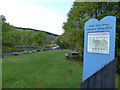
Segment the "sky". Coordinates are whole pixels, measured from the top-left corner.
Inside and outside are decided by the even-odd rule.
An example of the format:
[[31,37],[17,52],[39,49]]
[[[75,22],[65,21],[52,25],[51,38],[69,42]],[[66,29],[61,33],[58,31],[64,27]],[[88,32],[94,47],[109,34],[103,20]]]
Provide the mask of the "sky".
[[41,30],[49,32],[60,35],[64,32],[63,28],[62,30],[63,22],[66,22],[67,18],[67,15],[73,4],[74,0],[2,0],[0,3],[0,15],[4,15],[6,17],[6,21],[12,25],[17,27],[30,28]]

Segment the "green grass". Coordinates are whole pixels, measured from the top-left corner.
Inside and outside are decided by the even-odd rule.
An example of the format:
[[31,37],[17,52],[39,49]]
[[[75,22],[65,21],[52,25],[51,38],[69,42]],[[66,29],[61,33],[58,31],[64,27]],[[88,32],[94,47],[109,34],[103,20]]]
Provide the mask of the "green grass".
[[115,88],[119,88],[120,90],[120,77],[117,73],[116,77]]
[[[5,56],[2,61],[3,63],[2,68],[3,68],[2,87],[5,88],[79,88],[82,80],[82,62],[73,60],[67,60],[64,54],[69,52],[69,50],[51,50],[47,51],[44,51],[35,53],[23,54],[16,56]],[[120,87],[120,82],[119,84],[120,79],[120,76],[116,75],[116,88]]]
[[82,62],[71,60],[67,60],[64,54],[69,52],[69,50],[50,50],[48,51],[44,51],[35,53],[23,54],[16,56],[5,56],[3,59],[3,83],[2,81],[3,88],[79,88],[80,86],[82,74]]

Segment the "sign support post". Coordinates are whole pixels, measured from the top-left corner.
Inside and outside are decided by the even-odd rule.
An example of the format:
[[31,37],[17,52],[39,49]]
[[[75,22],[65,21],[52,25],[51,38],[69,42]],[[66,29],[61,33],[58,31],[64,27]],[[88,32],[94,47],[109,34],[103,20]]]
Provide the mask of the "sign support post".
[[81,88],[114,88],[115,86],[115,78],[116,68],[115,51],[115,46],[116,28],[116,17],[112,16],[107,16],[105,17],[99,21],[95,19],[91,19],[86,22],[85,24],[84,41],[84,55],[83,72],[83,77],[82,79],[83,81],[81,85]]

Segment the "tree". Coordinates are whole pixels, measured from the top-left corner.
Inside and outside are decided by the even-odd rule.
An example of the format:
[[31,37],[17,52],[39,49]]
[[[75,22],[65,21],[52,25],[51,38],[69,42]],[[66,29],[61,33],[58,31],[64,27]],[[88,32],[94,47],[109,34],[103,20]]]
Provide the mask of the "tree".
[[[117,41],[116,40],[117,44],[117,57],[120,56],[120,27],[120,2],[74,2],[74,3],[68,14],[68,17],[67,22],[64,23],[63,28],[65,31],[66,32],[62,35],[58,37],[60,37],[60,39],[58,38],[60,44],[65,45],[66,45],[72,49],[73,48],[77,50],[82,53],[83,51],[83,46],[84,28],[84,24],[88,19],[93,18],[100,20],[101,19],[106,16],[116,16],[117,18],[117,37],[116,35]],[[120,74],[120,60],[118,63],[118,67],[119,67],[117,70]],[[60,43],[61,42],[63,43]]]
[[3,46],[12,47],[19,45],[22,46],[24,45],[29,46],[31,45],[36,46],[46,46],[50,41],[48,37],[49,35],[48,36],[45,32],[39,31],[26,30],[18,29],[8,23],[6,23],[6,20],[4,16],[1,16],[2,24],[2,44]]
[[78,51],[82,52],[83,46],[84,28],[84,24],[87,20],[91,18],[95,18],[99,20],[106,16],[111,15],[116,16],[118,20],[118,18],[119,16],[115,14],[118,13],[118,7],[119,9],[118,2],[113,2],[115,3],[109,2],[74,2],[73,6],[68,14],[68,19],[66,23],[65,21],[63,28],[65,31],[65,33],[61,36],[64,38],[62,42],[65,42],[66,43],[72,48],[78,49]]
[[16,30],[15,28],[8,23],[7,24],[4,20],[6,19],[3,19],[2,24],[2,44],[5,46],[12,46],[13,44],[14,38],[14,34],[12,32]]

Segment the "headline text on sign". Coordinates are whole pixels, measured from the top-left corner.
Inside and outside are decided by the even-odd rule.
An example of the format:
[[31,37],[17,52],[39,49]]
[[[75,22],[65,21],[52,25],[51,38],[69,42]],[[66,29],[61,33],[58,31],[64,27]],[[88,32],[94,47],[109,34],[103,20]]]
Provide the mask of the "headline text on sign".
[[110,27],[109,24],[97,24],[95,25],[91,25],[87,26],[90,27],[85,30],[94,30],[107,29],[112,29],[111,25]]

